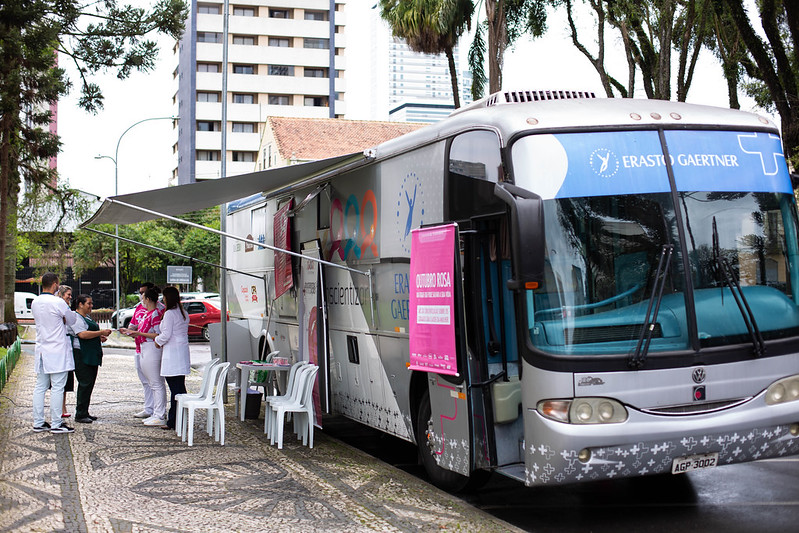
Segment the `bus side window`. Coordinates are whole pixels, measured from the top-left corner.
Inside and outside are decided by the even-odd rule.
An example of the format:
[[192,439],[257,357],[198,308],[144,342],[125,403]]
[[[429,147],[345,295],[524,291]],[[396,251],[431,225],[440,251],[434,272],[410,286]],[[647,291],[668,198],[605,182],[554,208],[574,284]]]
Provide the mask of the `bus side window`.
[[495,182],[504,180],[501,158],[499,139],[494,132],[483,130],[466,132],[454,138],[451,144],[449,158],[449,173]]

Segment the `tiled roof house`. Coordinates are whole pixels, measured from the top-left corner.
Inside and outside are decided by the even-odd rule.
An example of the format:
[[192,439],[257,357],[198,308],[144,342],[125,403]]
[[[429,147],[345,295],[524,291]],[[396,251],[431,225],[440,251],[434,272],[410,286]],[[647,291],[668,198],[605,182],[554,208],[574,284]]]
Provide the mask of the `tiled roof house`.
[[281,117],[270,117],[267,121],[262,139],[255,170],[260,170],[337,156],[362,151],[394,138],[416,130],[427,125],[416,123],[307,118]]

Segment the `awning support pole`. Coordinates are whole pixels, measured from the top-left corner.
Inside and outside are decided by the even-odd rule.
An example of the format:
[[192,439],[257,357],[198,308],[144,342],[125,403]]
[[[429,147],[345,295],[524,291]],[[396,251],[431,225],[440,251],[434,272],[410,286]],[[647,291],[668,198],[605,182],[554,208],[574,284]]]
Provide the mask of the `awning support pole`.
[[303,260],[311,260],[323,265],[348,271],[368,277],[371,277],[371,271],[362,271],[345,266],[320,259],[304,255],[253,240],[223,232],[212,228],[181,219],[172,216],[135,205],[126,203],[109,197],[107,201],[113,203],[132,209],[153,215],[223,236],[229,238],[271,250],[276,253],[284,253]]

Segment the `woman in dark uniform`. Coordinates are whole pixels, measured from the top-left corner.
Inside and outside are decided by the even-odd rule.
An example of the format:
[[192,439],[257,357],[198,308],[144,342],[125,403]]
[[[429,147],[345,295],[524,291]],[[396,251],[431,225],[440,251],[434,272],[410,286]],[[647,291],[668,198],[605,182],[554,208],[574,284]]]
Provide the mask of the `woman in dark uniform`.
[[78,383],[76,399],[75,421],[79,423],[90,423],[97,418],[89,414],[89,407],[92,393],[97,376],[99,366],[101,366],[103,353],[101,344],[111,333],[110,329],[100,330],[98,324],[90,318],[93,305],[92,298],[84,293],[77,297],[76,304],[76,311],[81,316],[73,328],[80,342],[80,351],[75,353],[75,376]]

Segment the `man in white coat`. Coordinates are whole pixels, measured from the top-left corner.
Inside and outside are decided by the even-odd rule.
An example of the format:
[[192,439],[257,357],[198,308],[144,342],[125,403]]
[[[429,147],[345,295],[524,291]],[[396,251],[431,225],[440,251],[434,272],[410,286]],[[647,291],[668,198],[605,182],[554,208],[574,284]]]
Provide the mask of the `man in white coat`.
[[[71,344],[65,330],[76,318],[63,299],[55,295],[59,287],[59,280],[56,274],[47,273],[42,276],[42,294],[33,300],[31,307],[36,326],[35,369],[37,376],[33,394],[33,431],[38,432],[49,431],[53,433],[70,433],[75,431],[63,423],[61,415],[64,396],[63,392],[69,370],[74,370],[74,361]],[[50,406],[52,428],[45,420],[45,393],[51,387]]]

